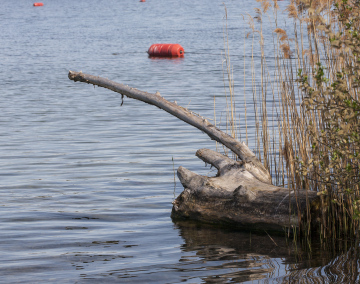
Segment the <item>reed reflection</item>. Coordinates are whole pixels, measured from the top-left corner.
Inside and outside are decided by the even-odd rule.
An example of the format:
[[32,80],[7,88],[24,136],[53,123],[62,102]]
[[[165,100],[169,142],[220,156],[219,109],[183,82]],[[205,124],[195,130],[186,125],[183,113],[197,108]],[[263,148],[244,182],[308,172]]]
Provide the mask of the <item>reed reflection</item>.
[[[335,254],[327,249],[323,249],[317,244],[313,244],[310,250],[304,250],[300,244],[283,236],[270,236],[265,231],[263,235],[249,232],[232,231],[188,222],[175,222],[184,243],[181,248],[185,255],[179,261],[186,262],[198,263],[197,269],[201,271],[200,277],[204,283],[241,283],[254,281],[264,283],[359,283],[359,271],[360,267],[358,250],[352,247],[346,251]],[[196,260],[187,256],[191,252],[196,254]]]

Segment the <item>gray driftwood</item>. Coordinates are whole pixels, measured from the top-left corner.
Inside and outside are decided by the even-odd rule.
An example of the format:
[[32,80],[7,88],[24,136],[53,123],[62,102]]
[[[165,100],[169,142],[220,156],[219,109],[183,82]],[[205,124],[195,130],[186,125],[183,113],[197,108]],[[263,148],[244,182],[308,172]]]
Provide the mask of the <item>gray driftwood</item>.
[[163,98],[159,93],[151,94],[107,79],[78,72],[69,71],[68,76],[70,80],[83,82],[106,88],[126,96],[149,104],[154,105],[206,133],[211,139],[221,143],[228,148],[239,157],[241,161],[236,161],[216,152],[206,149],[198,150],[196,154],[203,161],[210,164],[218,169],[217,177],[207,177],[198,175],[181,166],[176,173],[185,189],[173,203],[172,218],[187,218],[209,223],[228,224],[263,230],[281,231],[285,228],[298,227],[308,218],[309,213],[317,219],[319,215],[319,198],[315,192],[299,190],[293,191],[272,185],[270,173],[257,158],[247,145],[226,134],[202,117],[182,107]]

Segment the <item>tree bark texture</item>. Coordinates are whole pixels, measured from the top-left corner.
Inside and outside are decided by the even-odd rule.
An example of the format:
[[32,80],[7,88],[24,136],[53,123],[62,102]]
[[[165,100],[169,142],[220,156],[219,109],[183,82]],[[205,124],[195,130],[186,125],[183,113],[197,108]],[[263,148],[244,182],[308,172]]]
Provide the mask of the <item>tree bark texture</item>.
[[272,185],[270,174],[245,143],[240,142],[222,131],[202,117],[172,102],[167,101],[158,93],[152,94],[103,78],[78,72],[69,71],[68,79],[95,85],[109,89],[131,98],[156,106],[172,115],[204,132],[212,139],[222,144],[238,156],[241,161],[235,161],[219,153],[206,149],[197,150],[196,156],[205,162],[210,164],[218,169],[217,177],[207,177],[198,175],[181,166],[176,173],[185,189],[174,202],[171,217],[175,219],[190,219],[203,222],[223,225],[228,224],[235,226],[251,228],[258,230],[282,231],[286,228],[297,228],[311,215],[315,220],[319,219],[320,199],[315,192],[300,190],[293,191]]

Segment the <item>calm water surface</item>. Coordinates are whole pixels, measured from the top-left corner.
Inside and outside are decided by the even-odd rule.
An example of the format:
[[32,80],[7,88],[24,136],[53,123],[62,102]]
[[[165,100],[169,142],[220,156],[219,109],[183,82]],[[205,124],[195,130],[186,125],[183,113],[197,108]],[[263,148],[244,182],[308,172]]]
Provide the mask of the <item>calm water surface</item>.
[[[200,132],[154,107],[125,98],[124,105],[120,107],[122,97],[110,91],[68,80],[67,73],[71,70],[102,76],[150,92],[158,91],[166,98],[212,119],[215,95],[219,118],[225,109],[222,63],[224,12],[223,1],[200,1],[150,0],[142,4],[137,0],[106,1],[82,0],[44,1],[44,7],[32,7],[33,1],[20,0],[3,2],[0,12],[0,79],[0,177],[0,261],[0,283],[258,283],[286,283],[298,281],[340,283],[350,282],[346,255],[331,258],[324,251],[309,257],[296,255],[283,237],[276,238],[182,223],[173,223],[170,217],[172,199],[183,190],[178,180],[174,184],[174,170],[181,165],[202,174],[215,174],[194,156],[196,150],[204,147],[215,149],[215,144]],[[225,1],[228,9],[231,51],[237,87],[241,87],[243,62],[243,37],[248,28],[240,13],[253,13],[256,1],[239,1]],[[187,53],[184,59],[169,60],[148,58],[146,52],[151,43],[181,43]],[[249,139],[255,135],[250,131]],[[283,9],[287,2],[281,2]]]

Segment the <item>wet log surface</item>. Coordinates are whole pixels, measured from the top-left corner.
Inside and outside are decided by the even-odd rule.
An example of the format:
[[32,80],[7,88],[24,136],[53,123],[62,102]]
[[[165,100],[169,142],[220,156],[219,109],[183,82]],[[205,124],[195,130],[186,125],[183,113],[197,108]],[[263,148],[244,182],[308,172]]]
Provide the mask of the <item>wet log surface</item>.
[[206,149],[197,150],[196,156],[205,162],[217,168],[218,172],[217,177],[209,177],[197,175],[183,167],[179,167],[177,174],[183,186],[184,190],[173,203],[171,218],[176,219],[190,219],[208,223],[241,227],[258,230],[279,231],[291,228],[298,228],[311,214],[313,226],[319,218],[320,199],[315,192],[299,190],[293,191],[272,185],[270,174],[247,145],[233,138],[210,123],[204,118],[172,102],[167,101],[158,93],[152,94],[103,78],[78,72],[69,71],[69,80],[78,81],[103,87],[119,93],[123,95],[158,107],[174,116],[206,133],[211,139],[221,143],[238,156],[241,161],[235,161],[219,153]]

